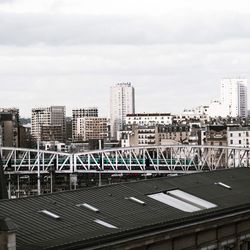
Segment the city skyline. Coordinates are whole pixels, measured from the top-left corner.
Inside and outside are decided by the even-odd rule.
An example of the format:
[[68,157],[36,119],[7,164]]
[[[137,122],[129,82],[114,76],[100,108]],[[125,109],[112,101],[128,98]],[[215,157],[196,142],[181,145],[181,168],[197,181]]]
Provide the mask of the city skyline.
[[183,109],[208,104],[211,99],[219,99],[219,83],[222,78],[248,78],[250,74],[249,24],[248,15],[250,11],[248,7],[248,1],[210,1],[206,3],[195,0],[189,1],[180,0],[173,2],[163,0],[136,2],[130,0],[125,2],[108,0],[104,2],[97,0],[92,1],[66,0],[62,1],[50,0],[37,1],[23,0],[1,0],[0,5],[0,53],[1,107],[15,107],[20,108],[21,117],[31,117],[31,108],[55,105],[65,105],[67,109],[67,114],[71,114],[72,109],[83,107],[98,107],[100,116],[109,116],[109,87],[120,82],[131,82],[136,90],[136,112],[165,112],[180,113]]

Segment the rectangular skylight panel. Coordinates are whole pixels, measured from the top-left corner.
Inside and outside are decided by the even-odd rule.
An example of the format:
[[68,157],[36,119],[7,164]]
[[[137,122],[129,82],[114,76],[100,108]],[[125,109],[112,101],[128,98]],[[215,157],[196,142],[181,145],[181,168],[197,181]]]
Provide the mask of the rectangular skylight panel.
[[113,229],[117,229],[117,227],[111,224],[101,220],[97,219],[96,218],[95,222],[105,227]]
[[141,205],[145,205],[146,203],[145,202],[134,197],[129,197],[128,199]]
[[180,200],[163,193],[155,193],[157,194],[148,195],[148,197],[149,197],[160,202],[186,212],[191,212],[200,211],[201,209],[197,207]]
[[41,210],[40,213],[42,213],[54,219],[58,219],[61,217],[47,210]]
[[215,183],[215,184],[225,188],[228,189],[232,189],[231,186],[230,186],[226,184],[221,182],[219,182]]
[[178,189],[174,190],[172,190],[167,192],[167,194],[171,195],[173,197],[188,203],[192,205],[196,206],[202,209],[208,209],[212,208],[217,207],[216,205],[212,203],[195,196]]
[[99,209],[98,209],[93,206],[86,203],[82,203],[84,204],[79,204],[76,206],[80,207],[84,207],[92,211],[97,213],[98,211],[99,213]]

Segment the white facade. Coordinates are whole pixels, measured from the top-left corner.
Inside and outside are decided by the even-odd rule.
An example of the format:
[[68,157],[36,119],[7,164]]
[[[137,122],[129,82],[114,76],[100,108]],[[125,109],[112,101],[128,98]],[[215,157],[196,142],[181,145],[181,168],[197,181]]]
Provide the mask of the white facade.
[[241,147],[249,147],[250,139],[250,127],[234,127],[230,128],[229,126],[227,133],[228,146]]
[[[236,147],[249,148],[250,138],[250,127],[229,127],[227,131],[227,136],[228,146],[232,147]],[[235,152],[235,156],[233,156],[231,151],[229,149],[228,151],[228,158],[229,158],[228,162],[228,166],[230,167],[239,164],[241,161],[242,166],[250,166],[249,152],[245,153],[245,151],[240,151],[238,150]]]
[[183,114],[182,112],[182,117],[188,119],[196,118],[200,119],[204,119],[207,118],[208,114],[208,112],[209,106],[203,105],[197,107],[196,108],[190,109],[184,109]]
[[211,101],[211,102],[208,109],[208,116],[211,117],[215,118],[216,117],[226,117],[227,115],[227,114],[224,107],[221,103],[220,101],[214,100],[215,101]]
[[130,125],[134,124],[144,126],[156,125],[158,124],[167,125],[172,124],[172,115],[169,113],[139,113],[137,114],[128,114],[126,117],[126,125]]
[[221,103],[223,107],[225,114],[234,117],[240,116],[241,117],[247,117],[247,79],[222,79],[221,82]]
[[44,142],[43,145],[46,151],[47,150],[56,151],[63,152],[67,152],[68,150],[68,149],[65,143],[61,143],[57,141],[53,142]]
[[126,115],[128,114],[132,114],[135,112],[134,89],[131,85],[131,83],[119,83],[111,87],[110,106],[111,131],[111,137],[116,139],[117,137],[117,131],[121,130],[125,124],[126,120]]

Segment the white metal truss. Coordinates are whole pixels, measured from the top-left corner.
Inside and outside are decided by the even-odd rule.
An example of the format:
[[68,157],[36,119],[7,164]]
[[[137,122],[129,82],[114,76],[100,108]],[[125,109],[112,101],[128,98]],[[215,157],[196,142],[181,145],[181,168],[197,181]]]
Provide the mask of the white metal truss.
[[4,147],[0,148],[1,154],[1,158],[3,166],[4,171],[9,174],[23,174],[38,173],[38,165],[40,168],[40,173],[47,173],[53,171],[60,173],[71,173],[74,171],[73,160],[73,155],[66,153],[49,151],[39,150],[38,154],[38,151],[33,149],[17,148],[11,148]]
[[40,173],[47,173],[51,171],[58,173],[118,173],[129,174],[138,173],[144,174],[181,173],[188,173],[238,167],[250,167],[249,148],[231,147],[201,146],[179,145],[169,145],[167,146],[152,146],[121,148],[116,148],[105,150],[99,150],[73,154],[58,152],[39,150],[39,151],[32,149],[2,147],[0,150],[4,171],[8,174],[29,174],[38,172],[38,166],[40,166]]
[[171,146],[149,146],[125,148],[118,148],[80,153],[74,155],[74,172],[86,172],[93,173],[97,172],[110,173],[148,173],[152,174],[171,173],[190,173],[200,171],[208,171],[236,167],[250,167],[249,148],[206,146],[174,145]]

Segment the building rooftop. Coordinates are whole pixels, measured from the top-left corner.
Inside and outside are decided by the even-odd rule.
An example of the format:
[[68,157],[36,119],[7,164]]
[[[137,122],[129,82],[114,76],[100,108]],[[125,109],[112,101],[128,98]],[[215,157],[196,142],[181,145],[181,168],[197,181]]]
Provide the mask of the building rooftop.
[[128,114],[125,116],[130,117],[135,117],[142,116],[149,117],[153,116],[151,117],[160,116],[171,116],[171,113],[137,113],[133,114]]
[[133,182],[78,190],[33,197],[22,198],[14,200],[0,200],[0,213],[2,217],[11,219],[17,226],[17,249],[79,249],[104,244],[136,235],[168,227],[182,226],[189,222],[195,222],[245,209],[250,207],[250,192],[245,190],[250,190],[250,168],[238,168],[236,169],[220,170],[194,174]]
[[229,131],[250,131],[250,127],[228,127]]

